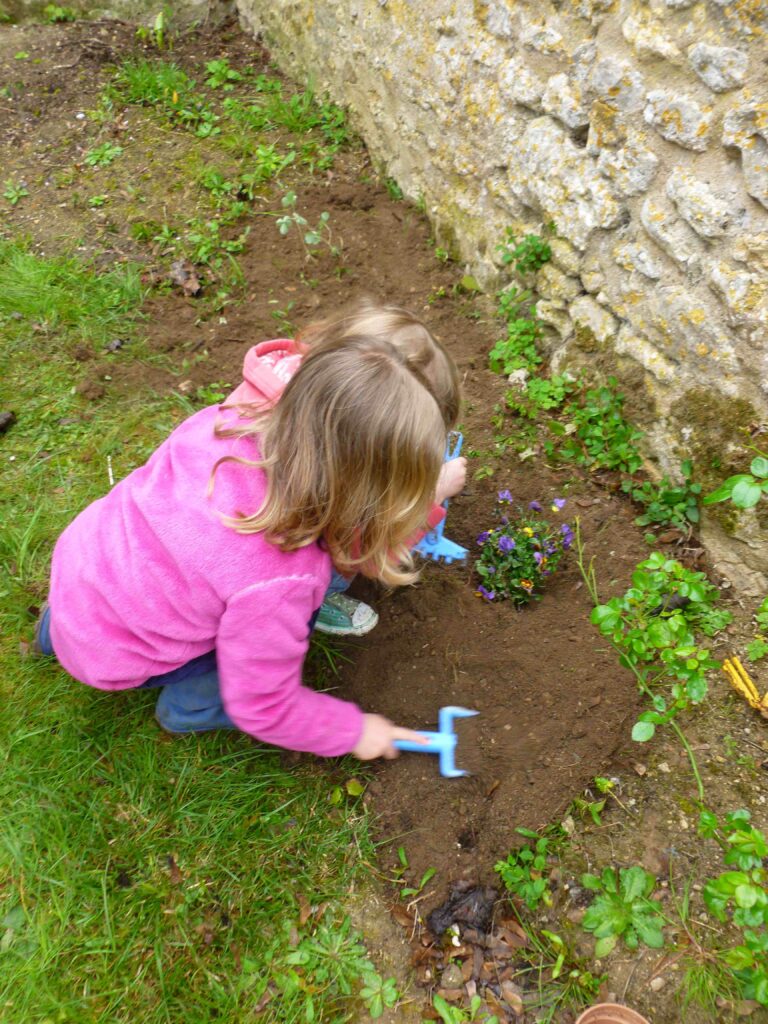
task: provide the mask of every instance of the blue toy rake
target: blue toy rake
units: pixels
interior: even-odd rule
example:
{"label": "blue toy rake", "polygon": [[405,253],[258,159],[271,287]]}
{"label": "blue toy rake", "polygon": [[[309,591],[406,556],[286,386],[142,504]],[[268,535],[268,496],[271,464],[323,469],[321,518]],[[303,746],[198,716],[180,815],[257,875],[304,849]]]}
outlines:
{"label": "blue toy rake", "polygon": [[455,750],[457,742],[457,737],[453,729],[453,722],[455,718],[471,717],[479,712],[455,706],[445,706],[438,711],[438,732],[420,732],[429,741],[425,745],[414,741],[398,739],[394,741],[394,747],[404,751],[424,753],[437,753],[439,757],[439,767],[441,775],[445,777],[462,777],[469,773],[455,767]]}
{"label": "blue toy rake", "polygon": [[[439,524],[422,538],[415,546],[414,550],[426,557],[449,564],[455,561],[463,561],[467,555],[467,549],[444,537],[445,517]],[[448,437],[448,442],[444,461],[447,462],[458,457],[461,451],[464,436],[458,431],[451,431]],[[443,504],[447,514],[448,504],[448,499]]]}

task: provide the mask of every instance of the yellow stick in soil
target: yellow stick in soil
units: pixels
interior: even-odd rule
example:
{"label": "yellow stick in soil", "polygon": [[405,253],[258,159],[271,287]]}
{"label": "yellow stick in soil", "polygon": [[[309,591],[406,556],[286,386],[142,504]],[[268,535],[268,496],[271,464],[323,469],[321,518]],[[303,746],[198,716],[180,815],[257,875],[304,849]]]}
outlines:
{"label": "yellow stick in soil", "polygon": [[722,663],[722,668],[734,689],[743,697],[744,697],[752,708],[760,712],[763,717],[768,718],[768,692],[761,698],[756,686],[737,656],[733,655]]}

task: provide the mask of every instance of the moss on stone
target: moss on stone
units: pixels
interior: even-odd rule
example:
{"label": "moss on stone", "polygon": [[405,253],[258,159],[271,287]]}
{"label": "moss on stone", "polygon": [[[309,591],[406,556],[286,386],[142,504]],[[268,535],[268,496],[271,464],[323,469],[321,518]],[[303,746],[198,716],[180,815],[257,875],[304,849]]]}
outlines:
{"label": "moss on stone", "polygon": [[[703,495],[713,490],[727,478],[737,473],[748,471],[748,456],[744,448],[749,426],[758,418],[754,406],[745,399],[728,397],[708,389],[696,388],[687,391],[670,408],[670,417],[682,427],[690,431],[687,447],[694,464],[695,479],[703,485]],[[740,512],[729,502],[708,506],[709,513],[728,535],[733,535],[739,523]]]}

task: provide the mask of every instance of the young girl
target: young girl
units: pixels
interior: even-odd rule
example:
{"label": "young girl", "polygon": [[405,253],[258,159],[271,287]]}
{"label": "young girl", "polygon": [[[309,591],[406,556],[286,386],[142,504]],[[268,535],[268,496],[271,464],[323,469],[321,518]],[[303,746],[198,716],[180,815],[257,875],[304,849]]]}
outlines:
{"label": "young girl", "polygon": [[[339,319],[335,332],[341,340],[359,334],[369,335],[391,343],[406,359],[411,366],[428,374],[446,422],[453,423],[458,416],[456,370],[424,326],[410,314],[396,307],[378,308],[363,305],[353,314]],[[227,399],[226,406],[239,408],[245,416],[254,416],[273,406],[299,367],[304,356],[318,339],[322,339],[326,325],[319,323],[310,326],[293,340],[283,338],[259,343],[248,350],[244,359],[242,384]],[[315,629],[329,634],[363,636],[376,626],[379,617],[372,607],[344,594],[352,580],[333,569],[329,587],[314,623]],[[466,475],[466,460],[460,459],[443,464],[434,503],[428,515],[425,527],[432,530],[444,516],[442,502],[463,488]],[[411,547],[416,544],[425,530],[411,538]]]}
{"label": "young girl", "polygon": [[[301,684],[301,670],[313,623],[335,569],[347,577],[358,571],[392,586],[416,579],[407,545],[425,525],[441,471],[446,433],[454,424],[458,407],[457,374],[448,356],[413,316],[386,308],[366,310],[315,328],[301,365],[272,409],[255,402],[202,410],[177,427],[147,462],[82,512],[60,537],[53,555],[49,606],[39,622],[37,641],[43,653],[55,653],[63,667],[82,682],[107,691],[162,686],[156,713],[160,725],[175,733],[233,726],[267,743],[330,757],[351,752],[361,759],[396,756],[395,739],[419,739],[418,734]],[[455,466],[443,498],[462,489],[465,474]],[[410,344],[382,324],[410,324]]]}

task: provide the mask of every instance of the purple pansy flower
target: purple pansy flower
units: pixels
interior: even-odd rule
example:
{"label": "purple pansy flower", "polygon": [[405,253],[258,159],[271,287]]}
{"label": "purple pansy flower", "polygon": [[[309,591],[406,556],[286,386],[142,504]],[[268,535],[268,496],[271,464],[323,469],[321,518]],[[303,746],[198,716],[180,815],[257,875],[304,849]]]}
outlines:
{"label": "purple pansy flower", "polygon": [[509,518],[506,516],[501,516],[500,519],[501,524],[505,526],[509,524]]}
{"label": "purple pansy flower", "polygon": [[489,590],[482,585],[479,585],[478,589],[478,593],[485,599],[492,602],[495,598],[495,591]]}
{"label": "purple pansy flower", "polygon": [[476,541],[478,545],[483,545],[488,539],[490,535],[489,531],[484,531],[476,537]]}
{"label": "purple pansy flower", "polygon": [[553,511],[558,511],[562,509],[566,503],[566,499],[562,498],[554,498],[552,504]]}
{"label": "purple pansy flower", "polygon": [[542,506],[540,502],[536,500],[529,502],[529,509],[536,512],[542,512]]}
{"label": "purple pansy flower", "polygon": [[503,535],[499,540],[499,550],[503,553],[508,553],[516,548],[516,542],[511,538],[505,535]]}
{"label": "purple pansy flower", "polygon": [[535,551],[533,556],[534,556],[535,561],[540,565],[542,561],[543,556],[544,557],[540,551]]}
{"label": "purple pansy flower", "polygon": [[511,503],[513,501],[513,497],[508,489],[505,489],[498,492],[498,498],[499,502],[507,502]]}
{"label": "purple pansy flower", "polygon": [[564,550],[568,550],[572,544],[574,536],[573,532],[568,524],[566,523],[561,525],[560,531],[563,537],[562,544]]}
{"label": "purple pansy flower", "polygon": [[491,574],[495,574],[496,570],[496,566],[488,565],[490,566],[486,566],[486,570],[489,575]]}

